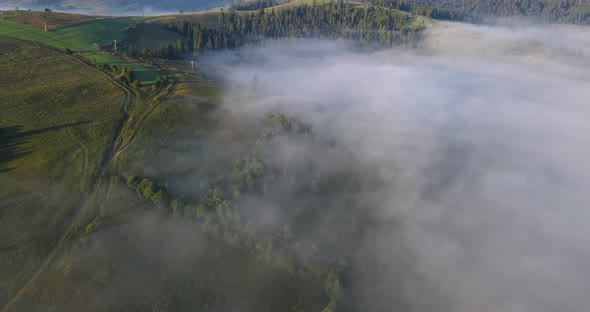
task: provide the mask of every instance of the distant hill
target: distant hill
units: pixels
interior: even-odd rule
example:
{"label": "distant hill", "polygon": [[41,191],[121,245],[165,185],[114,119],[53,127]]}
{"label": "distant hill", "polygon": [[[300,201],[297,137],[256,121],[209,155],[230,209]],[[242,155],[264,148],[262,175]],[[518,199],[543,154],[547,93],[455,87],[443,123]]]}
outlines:
{"label": "distant hill", "polygon": [[22,9],[42,10],[46,8],[57,11],[63,11],[96,14],[120,15],[127,14],[148,14],[169,13],[182,11],[201,11],[224,5],[224,3],[230,3],[230,1],[224,0],[144,0],[140,1],[136,0],[10,0],[0,3],[0,9],[14,9],[18,7]]}
{"label": "distant hill", "polygon": [[490,18],[502,18],[523,17],[535,21],[549,23],[590,24],[590,0],[526,0],[522,1],[508,0],[374,0],[373,2],[395,7],[406,11],[410,11],[415,14],[424,15],[438,19],[459,20],[473,22],[481,22]]}
{"label": "distant hill", "polygon": [[[507,0],[362,0],[349,2],[360,2],[371,3],[403,10],[419,15],[423,15],[437,19],[466,21],[478,23],[490,18],[523,17],[541,22],[556,23],[590,24],[590,0],[525,0],[521,1]],[[260,4],[269,3],[278,4],[286,2],[303,2],[311,4],[312,0],[280,0],[274,1],[238,0],[77,0],[8,0],[0,3],[0,9],[23,9],[42,10],[46,8],[57,11],[110,15],[134,15],[205,11],[213,8],[227,6],[238,3],[249,2],[242,9],[255,8]]]}

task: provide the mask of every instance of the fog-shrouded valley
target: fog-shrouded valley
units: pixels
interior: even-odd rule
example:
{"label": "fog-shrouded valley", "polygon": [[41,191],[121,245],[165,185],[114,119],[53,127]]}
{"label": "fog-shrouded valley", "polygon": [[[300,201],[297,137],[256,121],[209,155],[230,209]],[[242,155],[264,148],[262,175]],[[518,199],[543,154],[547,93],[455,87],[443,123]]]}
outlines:
{"label": "fog-shrouded valley", "polygon": [[590,218],[590,171],[584,164],[590,140],[590,105],[590,2],[562,0],[500,1],[493,7],[483,1],[257,1],[229,3],[160,3],[161,7],[123,0],[130,15],[118,16],[91,1],[0,2],[0,239],[0,311],[381,311],[518,312],[587,311],[590,306],[590,246],[586,219]]}

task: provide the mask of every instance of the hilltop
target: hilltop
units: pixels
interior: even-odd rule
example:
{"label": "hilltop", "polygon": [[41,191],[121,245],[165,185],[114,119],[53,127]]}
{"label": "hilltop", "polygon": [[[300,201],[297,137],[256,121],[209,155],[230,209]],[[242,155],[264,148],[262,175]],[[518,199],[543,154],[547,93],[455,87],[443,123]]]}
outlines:
{"label": "hilltop", "polygon": [[44,30],[46,23],[48,30],[54,30],[65,27],[74,25],[109,18],[106,16],[67,13],[38,11],[20,11],[12,10],[3,12],[3,18],[8,20],[23,24]]}
{"label": "hilltop", "polygon": [[187,11],[203,11],[218,6],[223,5],[227,1],[219,0],[167,0],[157,1],[153,0],[143,1],[117,0],[46,0],[42,1],[28,0],[9,0],[2,4],[2,9],[13,9],[17,7],[20,9],[42,10],[46,8],[57,11],[63,11],[76,12],[90,14],[115,15],[136,14],[136,15],[147,14],[176,13],[182,10]]}

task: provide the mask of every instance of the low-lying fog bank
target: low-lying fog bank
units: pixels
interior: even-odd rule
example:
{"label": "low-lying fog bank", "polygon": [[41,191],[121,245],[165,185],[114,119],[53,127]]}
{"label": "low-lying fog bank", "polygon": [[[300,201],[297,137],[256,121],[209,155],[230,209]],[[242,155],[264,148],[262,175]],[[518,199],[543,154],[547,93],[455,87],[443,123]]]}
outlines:
{"label": "low-lying fog bank", "polygon": [[[431,28],[418,50],[396,49],[371,53],[357,53],[339,44],[317,41],[270,45],[241,52],[244,63],[225,68],[226,78],[234,85],[225,98],[225,108],[244,119],[264,114],[277,108],[312,124],[317,132],[330,137],[351,150],[360,161],[379,165],[380,178],[388,187],[355,195],[357,202],[365,202],[362,213],[380,219],[360,238],[364,242],[354,252],[361,263],[370,264],[385,299],[390,292],[400,292],[407,310],[465,311],[585,311],[590,304],[589,292],[590,231],[586,225],[590,215],[590,168],[585,164],[590,148],[590,57],[590,29],[576,26],[494,27],[441,23]],[[400,280],[397,260],[400,244],[412,252],[412,268],[423,281]],[[234,63],[237,53],[214,56],[206,62]],[[440,295],[434,296],[416,283],[430,285]]]}

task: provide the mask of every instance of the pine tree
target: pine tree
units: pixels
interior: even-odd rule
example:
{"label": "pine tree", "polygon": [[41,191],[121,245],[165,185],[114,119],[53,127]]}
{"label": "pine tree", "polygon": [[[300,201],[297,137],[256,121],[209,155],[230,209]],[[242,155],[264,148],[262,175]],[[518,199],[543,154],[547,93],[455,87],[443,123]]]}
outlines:
{"label": "pine tree", "polygon": [[176,52],[179,54],[184,52],[185,51],[184,46],[184,44],[181,38],[178,38],[177,41],[176,48]]}
{"label": "pine tree", "polygon": [[201,51],[202,37],[202,33],[195,25],[194,30],[193,49],[193,53],[195,54],[199,54]]}

